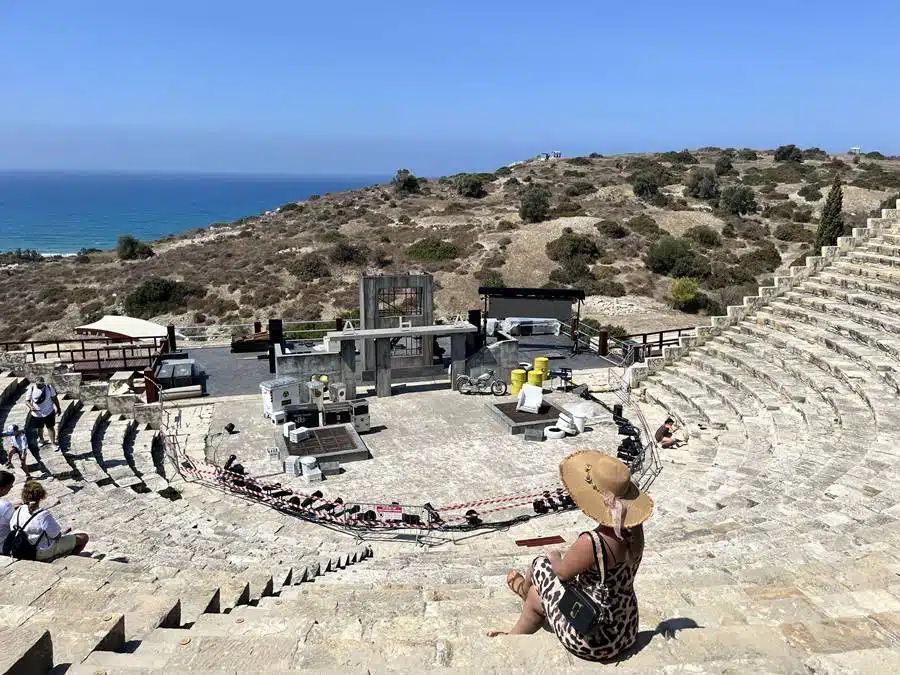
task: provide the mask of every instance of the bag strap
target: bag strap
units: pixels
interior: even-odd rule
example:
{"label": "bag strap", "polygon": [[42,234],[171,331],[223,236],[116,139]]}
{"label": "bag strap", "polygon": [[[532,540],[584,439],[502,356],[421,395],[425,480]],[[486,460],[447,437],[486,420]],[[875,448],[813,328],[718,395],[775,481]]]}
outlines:
{"label": "bag strap", "polygon": [[[594,552],[595,561],[599,571],[601,580],[601,584],[605,583],[606,551],[601,538],[596,531],[592,530],[587,532],[591,540]],[[599,549],[599,556],[598,553],[598,547]]]}
{"label": "bag strap", "polygon": [[[16,529],[24,531],[30,523],[43,509],[39,509],[29,515],[30,516],[23,526],[18,525],[18,517],[17,520]],[[42,530],[42,536],[44,533]]]}

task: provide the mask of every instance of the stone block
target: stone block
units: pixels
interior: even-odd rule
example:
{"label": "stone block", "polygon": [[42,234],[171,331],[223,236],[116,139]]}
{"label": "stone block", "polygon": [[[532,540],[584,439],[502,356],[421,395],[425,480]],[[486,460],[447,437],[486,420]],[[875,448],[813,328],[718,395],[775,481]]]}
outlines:
{"label": "stone block", "polygon": [[0,630],[0,643],[3,647],[0,651],[0,672],[10,675],[31,675],[50,672],[54,664],[54,655],[51,634],[47,629],[20,627],[15,629]]}

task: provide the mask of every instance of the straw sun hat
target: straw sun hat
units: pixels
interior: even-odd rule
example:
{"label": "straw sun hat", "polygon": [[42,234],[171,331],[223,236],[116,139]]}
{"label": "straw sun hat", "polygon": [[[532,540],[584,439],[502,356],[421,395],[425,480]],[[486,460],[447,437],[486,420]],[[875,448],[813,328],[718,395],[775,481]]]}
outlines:
{"label": "straw sun hat", "polygon": [[654,503],[652,499],[632,482],[630,469],[620,460],[597,451],[581,450],[571,454],[560,463],[560,474],[563,482],[574,502],[587,516],[601,524],[610,527],[616,527],[614,513],[617,500],[624,509],[621,527],[632,528],[644,522],[652,515]]}

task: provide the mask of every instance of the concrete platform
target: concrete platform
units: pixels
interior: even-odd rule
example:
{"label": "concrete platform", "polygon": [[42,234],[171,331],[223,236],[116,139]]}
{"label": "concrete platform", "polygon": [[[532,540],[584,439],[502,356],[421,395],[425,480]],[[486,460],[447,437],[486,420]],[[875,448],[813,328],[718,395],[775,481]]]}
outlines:
{"label": "concrete platform", "polygon": [[337,461],[341,463],[359,461],[370,459],[371,455],[365,443],[355,430],[352,424],[337,424],[310,429],[310,437],[303,441],[294,443],[281,437],[289,455],[300,456],[314,456],[318,462],[330,462]]}
{"label": "concrete platform", "polygon": [[563,411],[547,401],[542,402],[538,413],[529,413],[517,410],[517,400],[503,403],[487,404],[487,411],[512,435],[524,434],[526,429],[543,429],[554,424]]}

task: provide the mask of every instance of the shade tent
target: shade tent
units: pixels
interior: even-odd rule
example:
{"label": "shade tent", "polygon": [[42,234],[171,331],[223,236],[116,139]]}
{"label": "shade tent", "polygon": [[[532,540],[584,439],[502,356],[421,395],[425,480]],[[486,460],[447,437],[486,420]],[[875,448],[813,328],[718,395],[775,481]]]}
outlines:
{"label": "shade tent", "polygon": [[85,335],[100,335],[114,339],[136,339],[165,338],[167,334],[167,328],[155,323],[132,317],[113,315],[106,315],[98,321],[75,328],[76,334]]}

